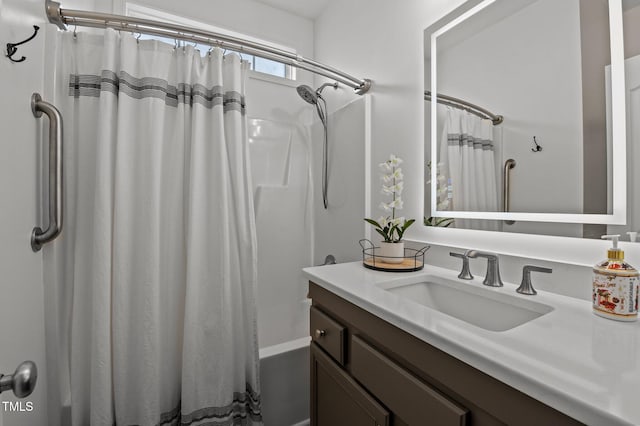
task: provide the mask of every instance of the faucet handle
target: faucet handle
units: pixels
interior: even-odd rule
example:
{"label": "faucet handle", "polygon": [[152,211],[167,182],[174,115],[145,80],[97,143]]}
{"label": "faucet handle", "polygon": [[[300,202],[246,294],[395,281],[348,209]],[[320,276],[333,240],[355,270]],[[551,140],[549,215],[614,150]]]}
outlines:
{"label": "faucet handle", "polygon": [[459,275],[458,274],[458,278],[467,280],[471,280],[474,278],[470,271],[469,264],[469,257],[462,253],[460,253],[450,252],[450,256],[458,258],[461,258],[463,262],[462,265],[462,269]]}
{"label": "faucet handle", "polygon": [[552,273],[552,269],[533,265],[525,265],[523,268],[523,273],[522,280],[520,286],[515,290],[519,293],[527,295],[536,295],[537,293],[532,284],[531,279],[531,272],[535,272]]}

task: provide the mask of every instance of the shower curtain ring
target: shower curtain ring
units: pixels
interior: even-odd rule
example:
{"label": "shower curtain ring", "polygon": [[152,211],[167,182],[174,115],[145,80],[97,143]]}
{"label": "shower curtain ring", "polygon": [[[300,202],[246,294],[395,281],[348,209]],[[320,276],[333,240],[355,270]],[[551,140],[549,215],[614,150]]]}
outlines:
{"label": "shower curtain ring", "polygon": [[73,37],[75,41],[76,39],[77,41],[77,25],[74,25]]}

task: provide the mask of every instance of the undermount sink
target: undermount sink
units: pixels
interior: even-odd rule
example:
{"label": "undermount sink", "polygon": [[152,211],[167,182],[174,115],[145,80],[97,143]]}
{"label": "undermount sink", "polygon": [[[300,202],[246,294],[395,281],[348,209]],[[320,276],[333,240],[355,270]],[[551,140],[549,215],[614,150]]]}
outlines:
{"label": "undermount sink", "polygon": [[481,328],[492,331],[506,331],[535,319],[552,311],[552,307],[544,304],[509,295],[491,288],[484,287],[479,283],[463,283],[436,276],[427,276],[421,282],[409,284],[388,284],[379,286],[385,290],[419,304],[423,305]]}

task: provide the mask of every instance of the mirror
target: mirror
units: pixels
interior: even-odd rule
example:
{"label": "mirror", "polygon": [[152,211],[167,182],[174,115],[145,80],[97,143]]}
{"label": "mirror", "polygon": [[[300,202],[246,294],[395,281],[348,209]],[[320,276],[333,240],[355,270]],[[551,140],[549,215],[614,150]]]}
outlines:
{"label": "mirror", "polygon": [[[573,236],[599,236],[607,231],[607,225],[626,225],[627,201],[624,60],[622,38],[623,7],[620,0],[472,0],[425,30],[425,116],[426,162],[425,215],[430,225],[446,225],[461,228]],[[625,16],[637,6],[638,0],[624,0]]]}

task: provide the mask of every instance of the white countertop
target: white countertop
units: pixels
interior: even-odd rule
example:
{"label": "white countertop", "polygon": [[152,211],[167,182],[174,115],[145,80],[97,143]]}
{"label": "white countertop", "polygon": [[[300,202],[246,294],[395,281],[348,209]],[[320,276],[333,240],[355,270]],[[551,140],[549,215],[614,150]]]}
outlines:
{"label": "white countertop", "polygon": [[515,293],[516,285],[507,282],[503,288],[485,288],[489,291],[500,292],[551,306],[554,311],[509,330],[498,332],[483,329],[391,293],[381,288],[390,283],[418,283],[422,278],[432,275],[455,280],[470,286],[482,286],[482,276],[471,281],[459,280],[456,271],[426,265],[422,271],[407,273],[395,273],[375,271],[364,268],[360,262],[305,268],[308,279],[407,332],[513,387],[582,422],[595,425],[640,425],[640,322],[625,323],[598,317],[592,313],[590,302],[542,291],[535,296],[526,296]]}

